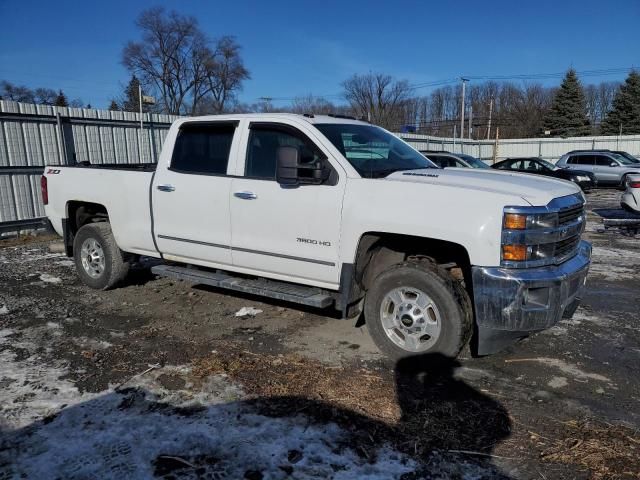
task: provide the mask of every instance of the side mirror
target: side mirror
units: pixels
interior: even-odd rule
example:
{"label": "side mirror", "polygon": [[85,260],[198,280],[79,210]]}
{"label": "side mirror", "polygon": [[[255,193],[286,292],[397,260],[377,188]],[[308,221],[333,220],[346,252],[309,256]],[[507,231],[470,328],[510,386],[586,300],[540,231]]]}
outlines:
{"label": "side mirror", "polygon": [[330,176],[330,171],[323,160],[315,160],[313,152],[309,149],[305,147],[282,146],[277,149],[277,160],[276,179],[281,185],[296,186],[302,184],[323,184]]}
{"label": "side mirror", "polygon": [[285,185],[294,186],[299,184],[298,171],[300,152],[297,148],[290,146],[282,146],[277,149],[277,157],[276,180],[279,184]]}
{"label": "side mirror", "polygon": [[612,161],[609,166],[612,167],[616,167],[618,166],[617,162],[613,161]]}

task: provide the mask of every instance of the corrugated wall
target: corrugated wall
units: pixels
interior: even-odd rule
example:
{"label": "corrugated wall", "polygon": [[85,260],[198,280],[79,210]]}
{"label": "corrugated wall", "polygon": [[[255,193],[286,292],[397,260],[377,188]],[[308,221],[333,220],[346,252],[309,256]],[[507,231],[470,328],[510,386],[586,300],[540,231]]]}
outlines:
{"label": "corrugated wall", "polygon": [[44,106],[7,101],[0,101],[0,231],[10,222],[24,221],[45,216],[40,196],[40,177],[43,165],[61,165],[84,161],[95,163],[147,163],[156,161],[171,122],[179,117],[167,115],[143,114],[144,127],[140,136],[140,114],[131,112],[114,112],[106,110]]}

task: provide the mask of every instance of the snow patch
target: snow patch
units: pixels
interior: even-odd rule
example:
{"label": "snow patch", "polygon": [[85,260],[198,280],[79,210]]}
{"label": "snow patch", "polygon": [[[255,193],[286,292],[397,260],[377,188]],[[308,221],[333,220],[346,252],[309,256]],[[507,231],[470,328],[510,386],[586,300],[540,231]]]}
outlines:
{"label": "snow patch", "polygon": [[[243,478],[248,470],[263,472],[270,479],[292,478],[280,466],[291,465],[294,479],[391,479],[415,470],[416,462],[386,445],[368,452],[369,459],[363,458],[350,446],[349,433],[334,423],[314,424],[304,415],[276,418],[261,415],[249,404],[242,402],[245,394],[224,375],[211,376],[203,381],[193,379],[187,366],[165,366],[134,377],[120,388],[113,387],[100,393],[82,393],[68,378],[68,367],[62,362],[46,360],[38,354],[33,330],[20,332],[24,338],[18,343],[13,338],[17,333],[10,329],[0,330],[0,362],[3,366],[3,387],[0,391],[0,428],[3,432],[3,448],[0,452],[0,464],[6,467],[3,478],[61,478],[70,479],[103,478],[154,478],[154,461],[163,455],[178,457],[203,470],[203,478]],[[167,376],[180,379],[177,389],[164,388],[163,381]],[[463,467],[437,459],[435,468],[456,470]],[[472,464],[464,467],[471,476],[482,476],[482,470]],[[12,353],[11,348],[18,345],[29,350],[29,357]],[[199,476],[194,469],[185,473],[189,479]],[[296,462],[289,462],[292,452],[296,452]]]}
{"label": "snow patch", "polygon": [[40,274],[39,279],[47,283],[58,284],[59,284],[63,281],[58,277],[56,277],[46,273],[42,273],[44,274]]}
{"label": "snow patch", "polygon": [[0,307],[0,315],[5,315],[9,314],[9,310],[7,306],[6,305],[2,305],[2,307]]}
{"label": "snow patch", "polygon": [[250,316],[252,317],[257,315],[263,312],[262,310],[254,308],[255,307],[243,307],[235,313],[235,316],[238,317]]}
{"label": "snow patch", "polygon": [[593,380],[603,382],[612,383],[608,377],[598,374],[583,371],[577,366],[558,359],[546,357],[536,357],[538,358],[518,359],[507,360],[509,363],[532,362],[536,362],[559,369],[561,372],[582,380]]}
{"label": "snow patch", "polygon": [[569,384],[566,377],[562,377],[554,376],[548,383],[547,385],[552,388],[556,389],[565,387]]}

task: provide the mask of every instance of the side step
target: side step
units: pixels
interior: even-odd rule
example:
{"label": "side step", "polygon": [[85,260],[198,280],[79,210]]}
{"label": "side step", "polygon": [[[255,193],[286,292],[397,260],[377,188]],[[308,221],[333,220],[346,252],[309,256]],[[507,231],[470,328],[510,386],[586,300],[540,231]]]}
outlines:
{"label": "side step", "polygon": [[151,268],[152,273],[160,276],[176,278],[198,284],[203,284],[226,289],[263,296],[319,308],[330,307],[334,302],[334,298],[324,292],[320,288],[303,286],[280,281],[261,279],[248,279],[234,276],[224,272],[215,272],[170,265],[158,265]]}

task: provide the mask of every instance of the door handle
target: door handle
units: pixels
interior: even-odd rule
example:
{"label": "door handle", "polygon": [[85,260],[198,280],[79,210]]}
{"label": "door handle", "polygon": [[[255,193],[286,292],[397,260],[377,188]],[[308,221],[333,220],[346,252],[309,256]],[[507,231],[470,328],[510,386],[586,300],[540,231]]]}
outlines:
{"label": "door handle", "polygon": [[258,198],[256,194],[252,192],[248,191],[240,191],[234,193],[234,196],[241,199],[249,200],[253,200]]}
{"label": "door handle", "polygon": [[175,191],[175,187],[173,185],[165,184],[161,184],[156,186],[156,188],[161,191],[167,192],[171,192]]}

